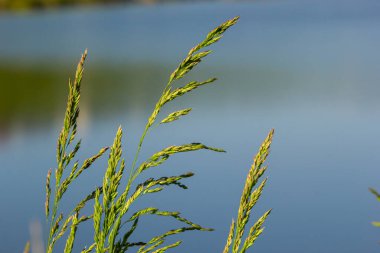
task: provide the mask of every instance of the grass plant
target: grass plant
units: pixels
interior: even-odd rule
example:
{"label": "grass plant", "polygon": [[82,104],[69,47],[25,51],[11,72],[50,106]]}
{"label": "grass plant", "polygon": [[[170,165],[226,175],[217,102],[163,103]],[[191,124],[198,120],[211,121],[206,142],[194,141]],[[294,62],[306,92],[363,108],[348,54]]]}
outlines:
{"label": "grass plant", "polygon": [[[93,241],[88,243],[88,247],[83,247],[82,253],[94,252],[99,253],[119,253],[133,251],[140,253],[160,253],[179,246],[183,241],[167,242],[168,237],[188,231],[212,231],[212,229],[204,227],[184,217],[177,211],[160,210],[154,207],[147,207],[131,214],[131,207],[137,200],[145,195],[156,194],[170,185],[185,189],[188,187],[183,183],[184,179],[194,176],[191,172],[167,177],[151,178],[144,181],[137,182],[140,175],[162,164],[172,156],[179,153],[201,150],[207,150],[215,152],[226,152],[222,149],[213,147],[200,143],[192,143],[169,146],[154,154],[144,162],[138,164],[144,141],[153,127],[174,122],[187,115],[191,112],[191,107],[179,110],[162,117],[160,113],[163,107],[182,96],[198,88],[214,82],[217,78],[211,78],[204,81],[194,81],[174,87],[173,83],[180,81],[185,75],[199,64],[211,51],[207,48],[221,39],[225,31],[238,21],[238,16],[227,21],[208,33],[205,39],[190,50],[185,58],[171,74],[168,81],[149,118],[143,131],[133,159],[129,166],[123,156],[122,143],[123,131],[120,125],[117,131],[112,145],[100,148],[96,154],[80,163],[75,159],[81,147],[81,140],[77,138],[77,122],[79,114],[79,108],[81,84],[87,52],[86,50],[80,60],[73,80],[69,80],[69,91],[67,105],[62,129],[57,140],[56,169],[48,171],[46,181],[46,198],[45,205],[46,219],[49,225],[46,247],[46,253],[59,252],[72,253],[78,229],[83,222],[93,222]],[[255,188],[266,169],[264,162],[268,156],[273,134],[272,129],[262,144],[249,171],[242,194],[236,220],[232,222],[223,253],[243,253],[248,250],[263,231],[263,224],[271,210],[266,212],[247,230],[252,209],[260,197],[266,182],[266,178]],[[71,184],[86,171],[90,169],[98,159],[108,153],[108,162],[101,185],[84,197],[82,201],[73,206],[72,210],[68,215],[61,212],[61,201]],[[133,233],[139,225],[139,220],[148,215],[163,216],[175,219],[183,225],[143,241],[135,241],[131,240]],[[82,214],[84,206],[93,204],[93,212],[89,214]],[[57,241],[65,238],[64,249],[59,249],[56,245]],[[29,243],[25,248],[25,252],[29,251]]]}

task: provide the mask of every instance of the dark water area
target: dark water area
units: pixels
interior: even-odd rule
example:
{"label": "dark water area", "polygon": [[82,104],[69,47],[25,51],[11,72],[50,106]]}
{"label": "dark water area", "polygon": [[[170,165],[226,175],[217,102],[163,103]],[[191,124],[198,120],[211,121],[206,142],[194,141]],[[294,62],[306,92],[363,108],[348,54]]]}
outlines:
{"label": "dark water area", "polygon": [[[330,253],[379,252],[380,230],[372,226],[371,221],[380,220],[380,203],[368,192],[368,187],[380,188],[380,99],[380,52],[378,48],[380,41],[380,5],[378,1],[293,1],[287,0],[232,3],[170,4],[151,6],[128,6],[83,8],[20,14],[1,14],[0,24],[0,252],[21,252],[25,241],[31,238],[29,230],[41,229],[45,234],[44,201],[45,176],[49,168],[54,168],[56,139],[63,119],[68,79],[73,73],[81,52],[86,48],[90,50],[83,83],[79,132],[83,145],[79,159],[84,159],[98,151],[100,147],[110,144],[119,125],[125,130],[124,147],[126,158],[130,166],[143,127],[171,72],[191,47],[201,40],[209,30],[231,17],[241,15],[240,20],[213,49],[213,53],[186,80],[202,80],[214,76],[218,77],[218,82],[187,95],[166,108],[162,116],[179,109],[193,107],[191,114],[175,123],[157,128],[149,135],[142,151],[141,161],[167,145],[201,142],[226,149],[226,154],[204,152],[176,155],[165,165],[145,176],[168,176],[190,171],[195,172],[195,177],[187,180],[188,191],[169,188],[160,195],[142,200],[135,208],[153,206],[168,210],[176,210],[199,224],[215,228],[214,232],[191,232],[175,239],[183,239],[185,243],[177,250],[183,252],[222,252],[231,220],[236,214],[239,198],[252,157],[270,129],[275,128],[276,132],[268,164],[268,182],[262,198],[254,212],[255,219],[269,208],[274,208],[262,237],[254,244],[253,252]],[[104,158],[75,184],[64,200],[62,209],[67,210],[100,182],[107,163]],[[179,225],[164,218],[145,219],[135,238],[140,240]],[[91,223],[78,230],[77,250],[92,241]]]}

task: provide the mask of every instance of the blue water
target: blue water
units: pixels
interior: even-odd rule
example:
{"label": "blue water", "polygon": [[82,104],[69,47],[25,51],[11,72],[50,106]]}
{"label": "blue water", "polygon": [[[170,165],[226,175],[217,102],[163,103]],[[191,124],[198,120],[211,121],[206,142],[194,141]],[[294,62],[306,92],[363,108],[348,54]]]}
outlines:
{"label": "blue water", "polygon": [[[2,64],[33,66],[46,63],[72,66],[85,46],[91,51],[87,71],[97,64],[120,66],[124,64],[165,64],[165,68],[174,68],[187,51],[212,28],[226,19],[238,15],[242,16],[239,24],[228,32],[220,43],[214,47],[214,54],[200,66],[201,71],[192,76],[198,80],[213,74],[219,77],[218,84],[185,96],[176,106],[167,107],[166,112],[191,106],[195,109],[190,116],[170,125],[161,127],[151,133],[141,155],[145,157],[168,145],[198,141],[227,149],[226,155],[203,151],[174,157],[164,167],[151,172],[153,176],[178,174],[191,170],[197,175],[186,181],[190,188],[186,191],[168,188],[167,192],[139,203],[139,207],[156,206],[170,210],[178,210],[195,222],[217,229],[211,233],[191,232],[182,236],[184,243],[176,252],[222,252],[231,219],[235,216],[240,195],[252,157],[270,128],[276,129],[267,175],[269,179],[265,192],[254,213],[255,218],[271,207],[273,212],[267,222],[265,231],[251,252],[279,253],[336,253],[379,252],[380,229],[372,227],[371,222],[380,219],[380,205],[368,191],[368,187],[380,188],[380,99],[380,52],[378,48],[380,41],[380,2],[371,1],[288,1],[162,5],[147,7],[125,6],[45,12],[0,16],[0,60]],[[43,123],[36,129],[23,126],[18,129],[16,124],[9,141],[0,145],[0,252],[21,252],[25,241],[29,239],[29,226],[34,219],[44,223],[44,187],[47,169],[54,167],[56,138],[64,111],[58,113],[57,118]],[[84,108],[81,120],[80,134],[83,138],[83,149],[80,158],[84,158],[96,152],[99,147],[110,144],[119,123],[125,128],[124,150],[130,162],[146,117],[152,108],[152,102],[147,102],[152,96],[147,89],[139,89],[139,83],[133,83],[133,91],[122,89],[123,99],[133,107],[98,113],[90,108]],[[65,200],[64,207],[99,183],[106,161],[102,160],[76,184]],[[156,220],[146,219],[136,238],[140,240],[157,231],[179,225],[164,219]],[[92,235],[79,230],[78,248],[91,241]],[[109,80],[110,90],[113,83],[129,77],[116,76]],[[122,99],[115,93],[116,100],[98,101],[101,105]],[[156,85],[163,85],[165,78],[158,77]]]}

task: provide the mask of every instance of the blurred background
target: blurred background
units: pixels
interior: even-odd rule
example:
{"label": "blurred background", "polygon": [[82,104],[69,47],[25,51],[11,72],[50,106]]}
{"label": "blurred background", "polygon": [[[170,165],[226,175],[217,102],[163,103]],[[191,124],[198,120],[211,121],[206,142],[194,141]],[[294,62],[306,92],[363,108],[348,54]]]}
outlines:
{"label": "blurred background", "polygon": [[[192,46],[203,39],[207,32],[227,19],[240,14],[240,22],[228,32],[220,42],[212,48],[214,52],[191,74],[191,79],[200,80],[217,75],[219,81],[185,96],[165,108],[163,115],[177,109],[193,107],[191,115],[171,124],[155,129],[148,137],[142,152],[141,161],[167,145],[199,142],[227,149],[226,155],[204,151],[175,156],[164,166],[152,172],[148,176],[174,175],[193,170],[197,176],[186,181],[190,189],[185,191],[172,188],[161,194],[138,203],[137,208],[154,206],[167,210],[177,210],[195,222],[217,229],[211,233],[192,232],[182,235],[184,242],[178,252],[222,252],[231,220],[235,216],[242,188],[253,155],[270,129],[275,128],[276,132],[269,161],[268,184],[253,217],[258,217],[269,208],[274,208],[264,232],[252,251],[271,253],[336,253],[379,252],[380,230],[371,226],[371,221],[380,220],[380,205],[368,191],[368,187],[380,188],[380,14],[380,2],[376,0],[186,1],[116,1],[0,0],[0,252],[20,253],[27,240],[32,239],[34,253],[41,253],[41,235],[46,234],[44,212],[45,176],[49,168],[55,168],[55,148],[65,109],[68,78],[73,75],[81,53],[88,47],[89,54],[83,81],[79,134],[83,139],[79,159],[83,160],[112,142],[119,123],[125,130],[124,151],[130,164],[145,123],[170,74]],[[89,173],[83,175],[64,199],[63,210],[67,210],[100,183],[106,164],[106,159],[98,161]],[[138,241],[179,225],[166,219],[145,219],[136,236]],[[91,223],[78,230],[77,251],[92,241]]]}

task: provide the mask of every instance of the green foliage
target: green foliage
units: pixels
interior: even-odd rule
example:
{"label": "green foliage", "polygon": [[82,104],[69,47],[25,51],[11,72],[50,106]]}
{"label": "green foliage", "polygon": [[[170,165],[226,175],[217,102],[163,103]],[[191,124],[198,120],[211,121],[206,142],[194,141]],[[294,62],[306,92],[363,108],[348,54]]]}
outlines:
{"label": "green foliage", "polygon": [[[191,49],[186,57],[173,72],[147,122],[139,142],[133,161],[129,167],[123,157],[122,141],[123,131],[119,126],[112,146],[101,148],[98,153],[87,159],[80,166],[78,161],[73,160],[80,149],[81,140],[76,141],[77,125],[79,110],[81,83],[87,51],[81,57],[73,82],[69,80],[69,94],[63,126],[58,138],[57,147],[57,167],[54,172],[55,186],[51,182],[52,169],[48,171],[46,182],[46,199],[45,204],[46,218],[50,225],[46,249],[47,253],[55,252],[55,243],[66,234],[66,241],[63,253],[72,253],[76,237],[76,233],[81,223],[87,221],[92,221],[94,235],[89,247],[83,249],[82,253],[95,251],[97,253],[118,253],[127,252],[134,246],[139,253],[157,252],[165,252],[180,245],[182,241],[167,244],[166,239],[174,235],[193,230],[202,231],[212,231],[181,216],[179,212],[175,211],[160,210],[155,207],[146,207],[130,215],[130,208],[139,199],[146,195],[158,193],[170,185],[184,189],[188,187],[181,181],[193,176],[191,172],[168,177],[152,178],[140,183],[136,182],[140,175],[148,170],[162,164],[172,156],[179,153],[201,150],[207,150],[217,152],[225,152],[224,150],[197,143],[169,146],[154,154],[138,166],[137,163],[144,141],[152,127],[165,123],[173,122],[190,113],[191,108],[181,110],[171,113],[162,120],[157,120],[160,112],[164,105],[187,93],[204,85],[214,82],[217,78],[211,78],[202,82],[193,81],[178,88],[172,86],[174,81],[178,81],[201,62],[211,51],[200,51],[219,40],[227,29],[237,22],[238,16],[224,23],[209,33],[203,41]],[[240,202],[237,221],[232,223],[224,252],[227,253],[232,246],[232,252],[244,252],[252,245],[263,230],[263,223],[271,211],[266,212],[251,228],[242,246],[241,241],[253,207],[259,198],[266,183],[265,179],[255,190],[254,187],[267,168],[264,163],[268,155],[273,134],[272,130],[263,143],[249,171]],[[94,190],[73,207],[69,215],[59,213],[61,200],[71,184],[76,179],[109,150],[108,163],[104,175],[102,185]],[[183,225],[178,228],[174,228],[147,240],[134,242],[130,240],[141,219],[146,215],[164,216],[177,220]],[[80,215],[83,208],[90,200],[94,200],[93,213],[89,215]],[[120,184],[125,178],[126,167],[129,172],[126,185],[123,189]],[[138,186],[132,192],[132,184]]]}

